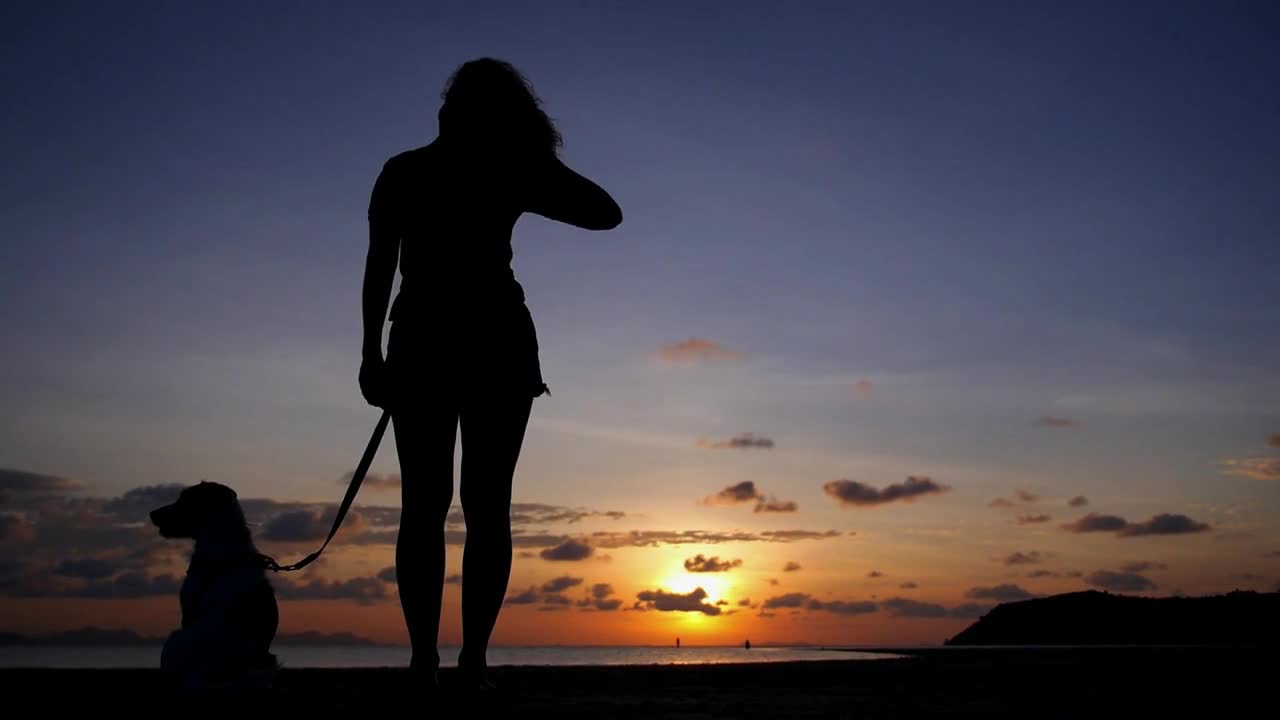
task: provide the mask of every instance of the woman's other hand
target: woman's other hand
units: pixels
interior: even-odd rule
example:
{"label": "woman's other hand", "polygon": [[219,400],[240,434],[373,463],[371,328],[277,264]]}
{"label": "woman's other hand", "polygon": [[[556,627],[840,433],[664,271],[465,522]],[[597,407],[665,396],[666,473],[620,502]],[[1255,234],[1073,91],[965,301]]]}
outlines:
{"label": "woman's other hand", "polygon": [[359,384],[363,397],[370,405],[380,408],[386,408],[390,397],[388,373],[388,369],[384,358],[379,355],[366,355],[362,361],[359,372]]}

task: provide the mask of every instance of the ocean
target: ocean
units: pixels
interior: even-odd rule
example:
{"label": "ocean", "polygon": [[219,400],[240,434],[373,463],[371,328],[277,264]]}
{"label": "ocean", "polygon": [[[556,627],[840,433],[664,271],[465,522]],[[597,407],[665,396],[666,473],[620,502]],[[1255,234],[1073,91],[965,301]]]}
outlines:
{"label": "ocean", "polygon": [[[884,653],[835,651],[804,647],[754,647],[749,650],[740,647],[577,647],[556,646],[552,647],[493,647],[488,652],[489,666],[571,666],[751,663],[826,660],[872,660],[899,657]],[[159,665],[160,647],[148,645],[104,645],[84,646],[62,645],[0,645],[0,668],[155,668]],[[280,645],[273,649],[285,668],[407,667],[411,651],[404,646]],[[440,648],[443,666],[455,666],[459,647]]]}

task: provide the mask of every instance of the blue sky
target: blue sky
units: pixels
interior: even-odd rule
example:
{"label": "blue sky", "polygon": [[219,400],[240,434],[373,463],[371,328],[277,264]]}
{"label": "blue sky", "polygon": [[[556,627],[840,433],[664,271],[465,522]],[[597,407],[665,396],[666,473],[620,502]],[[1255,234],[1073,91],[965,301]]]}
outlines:
{"label": "blue sky", "polygon": [[[387,157],[433,139],[441,86],[456,64],[484,54],[511,60],[529,76],[565,135],[564,159],[617,197],[626,219],[616,231],[594,234],[526,216],[515,228],[515,265],[537,323],[552,397],[538,400],[515,494],[524,500],[640,508],[654,516],[700,518],[695,499],[744,478],[813,507],[820,524],[847,518],[822,495],[822,482],[845,476],[883,485],[914,474],[946,478],[964,491],[937,523],[980,514],[989,498],[1026,485],[1042,495],[1107,497],[1136,516],[1195,505],[1248,506],[1258,539],[1276,539],[1277,482],[1221,474],[1223,458],[1273,455],[1264,438],[1280,430],[1280,241],[1280,106],[1272,3],[893,3],[545,3],[373,3],[321,11],[308,4],[58,3],[7,9],[0,83],[8,102],[0,168],[0,297],[6,372],[0,378],[0,466],[81,478],[105,496],[147,484],[219,479],[279,498],[335,499],[377,416],[357,391],[366,206],[374,177]],[[660,349],[696,337],[741,354],[727,361],[672,366]],[[776,439],[775,451],[727,456],[694,444],[748,431]],[[1035,427],[1039,416],[1068,418],[1071,428]],[[396,471],[389,443],[376,468]]]}

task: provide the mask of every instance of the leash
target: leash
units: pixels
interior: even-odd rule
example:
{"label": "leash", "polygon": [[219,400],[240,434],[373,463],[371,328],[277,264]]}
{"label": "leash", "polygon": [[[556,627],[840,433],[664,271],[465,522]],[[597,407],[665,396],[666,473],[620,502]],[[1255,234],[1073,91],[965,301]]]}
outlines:
{"label": "leash", "polygon": [[318,550],[299,561],[290,565],[282,566],[274,559],[266,555],[259,556],[265,568],[274,572],[291,572],[305,567],[317,559],[333,538],[345,518],[376,454],[390,417],[390,411],[384,409],[351,480],[344,498],[338,510],[327,538]]}

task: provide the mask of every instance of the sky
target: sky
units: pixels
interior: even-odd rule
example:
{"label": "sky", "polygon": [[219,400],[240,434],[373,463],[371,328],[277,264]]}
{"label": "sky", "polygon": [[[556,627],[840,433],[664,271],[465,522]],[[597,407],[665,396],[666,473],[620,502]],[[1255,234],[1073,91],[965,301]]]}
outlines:
{"label": "sky", "polygon": [[[562,159],[615,196],[625,220],[611,232],[585,231],[526,214],[515,227],[513,267],[529,298],[551,395],[537,398],[513,488],[517,559],[494,643],[699,644],[786,642],[934,644],[946,640],[995,603],[1089,589],[1157,596],[1276,589],[1280,579],[1280,107],[1279,13],[1272,3],[551,3],[213,4],[55,2],[6,5],[0,83],[7,105],[0,145],[0,343],[0,614],[13,631],[48,632],[93,624],[161,635],[178,624],[177,587],[189,547],[157,537],[145,514],[200,479],[236,488],[261,546],[285,562],[317,547],[379,414],[359,394],[361,289],[371,185],[387,158],[433,140],[443,83],[459,63],[484,55],[509,60],[528,76],[565,138]],[[354,512],[323,558],[300,577],[277,576],[283,631],[349,632],[383,642],[406,641],[392,570],[399,497],[397,460],[388,434]],[[459,641],[458,584],[446,584],[441,642]],[[447,573],[459,573],[463,524],[452,517]]]}

